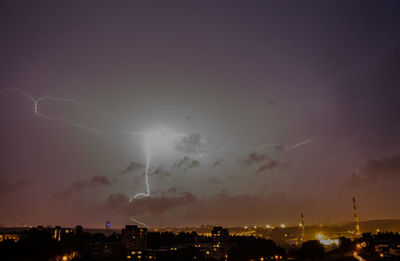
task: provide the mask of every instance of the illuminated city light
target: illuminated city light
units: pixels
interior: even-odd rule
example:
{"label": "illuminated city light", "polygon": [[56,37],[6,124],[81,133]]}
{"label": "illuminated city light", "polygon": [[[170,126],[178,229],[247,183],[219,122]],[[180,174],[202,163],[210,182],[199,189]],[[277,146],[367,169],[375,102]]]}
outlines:
{"label": "illuminated city light", "polygon": [[321,234],[317,234],[316,237],[320,242],[322,245],[326,246],[339,245],[339,239],[332,239],[325,236]]}
{"label": "illuminated city light", "polygon": [[323,240],[319,240],[321,244],[326,245],[324,246],[339,245],[339,239],[321,239]]}
{"label": "illuminated city light", "polygon": [[353,253],[353,257],[357,259],[359,261],[367,261],[364,259],[360,256],[359,256],[357,251],[354,251]]}

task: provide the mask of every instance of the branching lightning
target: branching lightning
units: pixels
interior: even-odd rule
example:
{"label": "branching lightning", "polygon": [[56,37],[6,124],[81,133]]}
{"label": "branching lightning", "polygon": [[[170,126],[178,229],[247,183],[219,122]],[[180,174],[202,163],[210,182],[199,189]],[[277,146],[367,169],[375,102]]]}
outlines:
{"label": "branching lightning", "polygon": [[128,121],[127,119],[119,118],[111,115],[107,113],[95,108],[88,104],[82,103],[78,101],[72,99],[62,98],[57,98],[48,96],[44,96],[36,99],[31,95],[24,91],[18,88],[12,87],[0,91],[0,95],[4,94],[4,93],[13,91],[18,93],[22,95],[31,100],[34,106],[34,113],[43,119],[48,120],[62,121],[66,124],[82,129],[86,131],[91,131],[100,134],[116,134],[139,135],[148,135],[148,132],[136,132],[128,130],[103,130],[98,128],[86,126],[82,124],[72,121],[62,117],[54,116],[49,116],[42,114],[39,110],[39,106],[41,102],[48,100],[58,102],[64,102],[74,104],[79,106],[86,107],[91,111],[102,115],[111,118],[117,118],[121,120]]}
{"label": "branching lightning", "polygon": [[[144,136],[145,140],[144,144],[146,157],[145,174],[144,172],[146,192],[141,192],[134,195],[129,201],[130,202],[140,197],[150,197],[151,194],[148,175],[150,166],[151,156],[151,150],[149,144],[149,140],[155,136],[150,132],[141,131],[137,132],[129,130],[105,130],[94,127],[87,126],[83,124],[73,121],[63,117],[46,115],[40,112],[40,103],[45,101],[62,102],[68,103],[87,108],[93,112],[108,117],[130,122],[130,120],[114,116],[94,107],[89,104],[83,103],[73,99],[52,97],[50,96],[44,96],[36,99],[28,93],[18,88],[10,87],[0,91],[0,96],[8,92],[15,92],[29,99],[33,104],[35,115],[45,120],[49,120],[60,121],[66,124],[86,131],[90,131],[99,134],[121,134],[133,136],[140,135]],[[313,140],[309,139],[290,146],[284,146],[281,144],[264,144],[257,146],[253,146],[231,143],[226,144],[216,151],[207,153],[209,155],[215,153],[220,153],[229,148],[235,149],[261,150],[266,147],[279,147],[285,150],[291,150],[304,145],[305,145]],[[132,217],[129,217],[130,220],[146,227],[150,227],[148,225]],[[164,136],[166,138],[188,137],[187,135],[181,134],[176,135]],[[204,153],[196,149],[201,159]]]}
{"label": "branching lightning", "polygon": [[282,144],[268,144],[264,144],[257,146],[253,146],[241,144],[229,143],[223,146],[219,149],[212,152],[209,154],[220,153],[230,148],[231,149],[239,149],[256,150],[258,151],[263,149],[266,147],[277,147],[281,148],[286,151],[288,151],[307,144],[313,141],[311,140],[313,139],[309,139],[302,141],[295,144],[291,146],[286,146]]}
{"label": "branching lightning", "polygon": [[261,150],[266,147],[280,147],[285,150],[291,150],[303,145],[304,145],[312,141],[312,139],[307,139],[307,140],[299,142],[291,146],[286,146],[282,144],[263,144],[259,146],[253,147],[255,146],[243,145],[237,145],[233,144],[232,146],[238,148],[243,148],[251,150]]}
{"label": "branching lightning", "polygon": [[[4,94],[4,93],[13,91],[29,99],[33,103],[35,115],[43,119],[48,120],[62,121],[66,124],[82,129],[86,131],[91,131],[100,134],[126,134],[134,136],[135,135],[143,135],[148,138],[149,133],[145,132],[137,132],[125,130],[111,131],[106,130],[102,130],[98,128],[90,127],[67,119],[62,117],[54,116],[49,116],[42,114],[39,110],[39,106],[41,102],[48,100],[56,102],[64,102],[74,104],[79,106],[86,107],[91,111],[102,115],[108,117],[113,118],[117,118],[121,120],[127,120],[125,119],[119,118],[111,115],[88,104],[82,103],[73,99],[63,98],[57,98],[48,96],[44,96],[36,99],[31,95],[24,91],[18,88],[12,87],[0,91],[0,95]],[[147,143],[145,151],[146,153],[146,162],[145,173],[146,189],[146,193],[138,193],[130,199],[130,202],[138,197],[150,197],[150,188],[148,178],[148,174],[150,159],[150,151],[148,148]],[[149,227],[144,223],[139,221],[133,218],[129,218],[133,221],[142,225]]]}
{"label": "branching lightning", "polygon": [[130,220],[134,222],[142,225],[146,227],[147,228],[149,228],[149,226],[141,221],[138,220],[134,218],[130,217],[129,218]]}

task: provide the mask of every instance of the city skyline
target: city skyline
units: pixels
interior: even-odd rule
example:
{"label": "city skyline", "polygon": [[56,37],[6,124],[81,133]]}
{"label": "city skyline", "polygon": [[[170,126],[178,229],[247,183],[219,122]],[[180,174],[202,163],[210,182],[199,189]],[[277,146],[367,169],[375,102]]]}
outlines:
{"label": "city skyline", "polygon": [[298,224],[303,212],[306,225],[353,221],[352,197],[356,197],[360,221],[383,219],[400,219],[400,211],[397,207],[400,166],[400,104],[400,34],[399,3],[393,0],[377,3],[358,1],[348,3],[307,1],[303,3],[256,1],[252,3],[218,1],[151,3],[123,1],[115,5],[102,0],[94,3],[76,1],[62,2],[43,1],[39,4],[23,1],[19,3],[4,2],[0,3],[0,31],[4,39],[0,45],[0,119],[2,126],[0,132],[2,164],[0,171],[0,226],[14,226],[55,224],[65,226],[103,227],[107,219],[117,228],[128,224],[155,227],[175,226],[179,227],[215,224],[226,226]]}

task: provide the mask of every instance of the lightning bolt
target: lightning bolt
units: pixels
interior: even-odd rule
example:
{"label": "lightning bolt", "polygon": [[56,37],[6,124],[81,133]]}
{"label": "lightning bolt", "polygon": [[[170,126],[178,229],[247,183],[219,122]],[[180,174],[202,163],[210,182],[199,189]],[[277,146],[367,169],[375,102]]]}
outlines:
{"label": "lightning bolt", "polygon": [[149,228],[149,226],[141,221],[138,220],[132,217],[129,217],[130,220],[134,222],[142,225],[146,227],[147,228]]}
{"label": "lightning bolt", "polygon": [[307,144],[313,141],[312,139],[309,139],[302,141],[290,146],[286,146],[282,144],[274,143],[270,143],[264,144],[257,146],[253,146],[242,144],[236,144],[231,142],[223,146],[219,149],[209,153],[209,154],[220,153],[228,149],[240,149],[255,150],[259,151],[264,149],[266,147],[279,147],[285,150],[286,151],[292,150],[296,148]]}
{"label": "lightning bolt", "polygon": [[232,144],[232,147],[241,148],[252,150],[261,150],[265,148],[266,147],[280,147],[287,151],[290,150],[294,149],[300,146],[307,144],[313,140],[311,139],[307,139],[307,140],[299,142],[291,146],[286,146],[282,144],[264,144],[257,146],[242,145],[238,145]]}
{"label": "lightning bolt", "polygon": [[150,158],[151,156],[149,148],[146,141],[146,146],[145,144],[146,150],[146,159],[145,174],[145,178],[146,192],[144,193],[138,193],[132,197],[129,201],[130,202],[135,199],[139,197],[147,197],[151,196],[150,193],[150,189],[148,177],[148,174],[150,162]]}
{"label": "lightning bolt", "polygon": [[[33,103],[35,115],[45,120],[51,120],[60,121],[64,123],[86,131],[91,131],[100,134],[126,134],[134,136],[135,135],[143,135],[147,138],[150,134],[146,132],[136,132],[128,130],[114,130],[110,131],[92,127],[86,126],[82,124],[69,120],[63,117],[53,116],[48,116],[44,114],[39,111],[40,103],[49,100],[49,101],[70,103],[76,105],[87,108],[91,111],[102,115],[107,117],[120,119],[121,120],[128,121],[127,119],[119,118],[105,112],[94,107],[89,104],[83,103],[73,99],[63,98],[59,98],[48,96],[44,96],[36,99],[28,93],[18,88],[10,87],[0,91],[0,96],[8,92],[15,92],[29,99]],[[148,175],[151,154],[146,143],[146,162],[145,173],[146,193],[138,193],[130,199],[130,203],[134,199],[141,197],[150,197],[150,188]],[[130,218],[131,220],[144,226],[149,227],[144,223],[139,221],[133,218]]]}
{"label": "lightning bolt", "polygon": [[119,120],[130,121],[127,119],[125,119],[114,116],[95,108],[88,104],[82,103],[73,99],[61,98],[57,98],[48,96],[44,96],[36,99],[31,95],[24,91],[18,88],[12,87],[0,91],[0,95],[5,94],[3,93],[14,91],[27,98],[33,103],[34,107],[34,113],[39,117],[46,120],[50,120],[61,121],[69,125],[82,129],[86,131],[91,131],[100,134],[116,134],[139,135],[148,135],[148,132],[136,132],[128,130],[103,130],[98,128],[86,126],[82,124],[72,121],[62,117],[54,116],[48,116],[43,114],[39,111],[40,103],[48,100],[58,102],[64,102],[74,104],[79,106],[86,107],[91,111],[100,114],[107,117],[121,119]]}
{"label": "lightning bolt", "polygon": [[[122,134],[134,136],[137,135],[141,135],[145,137],[145,145],[146,163],[144,176],[145,180],[146,192],[136,193],[129,201],[130,202],[140,197],[150,197],[151,195],[148,173],[149,171],[151,156],[151,152],[148,143],[148,139],[151,138],[151,133],[142,131],[120,130],[105,130],[85,125],[68,119],[63,117],[46,115],[40,112],[40,103],[45,101],[62,102],[68,103],[87,108],[92,112],[103,115],[103,116],[131,122],[130,120],[114,116],[94,107],[89,104],[80,102],[73,99],[44,96],[36,99],[28,93],[16,87],[10,87],[0,91],[0,96],[8,92],[15,92],[27,98],[33,103],[35,115],[45,120],[49,120],[60,121],[66,124],[86,131],[90,131],[99,134]],[[264,144],[257,146],[253,146],[230,143],[223,146],[218,150],[206,154],[220,153],[229,148],[256,150],[261,150],[266,147],[274,147],[279,146],[286,150],[291,150],[308,143],[313,140],[309,139],[287,147],[280,144]],[[132,217],[128,219],[149,228],[148,225]],[[165,136],[168,138],[187,137],[189,135],[179,134],[177,135]],[[197,151],[198,154],[203,158],[203,152]]]}
{"label": "lightning bolt", "polygon": [[[140,197],[149,197],[151,196],[150,191],[150,187],[148,177],[149,168],[150,164],[150,158],[151,156],[149,148],[147,142],[147,135],[146,138],[145,146],[146,156],[145,176],[146,193],[138,193],[132,197],[129,201],[130,202],[131,202],[137,198]],[[129,217],[130,220],[134,222],[144,226],[147,228],[149,228],[149,226],[143,222],[136,219],[132,217]]]}

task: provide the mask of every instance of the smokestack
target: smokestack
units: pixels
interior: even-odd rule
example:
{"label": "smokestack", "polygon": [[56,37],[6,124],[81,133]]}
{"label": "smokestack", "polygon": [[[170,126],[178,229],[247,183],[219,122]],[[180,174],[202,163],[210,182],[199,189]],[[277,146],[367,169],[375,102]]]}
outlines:
{"label": "smokestack", "polygon": [[359,219],[358,215],[357,210],[356,204],[355,197],[353,197],[353,208],[354,212],[355,224],[356,234],[359,235],[360,235]]}

